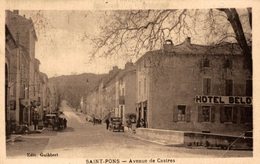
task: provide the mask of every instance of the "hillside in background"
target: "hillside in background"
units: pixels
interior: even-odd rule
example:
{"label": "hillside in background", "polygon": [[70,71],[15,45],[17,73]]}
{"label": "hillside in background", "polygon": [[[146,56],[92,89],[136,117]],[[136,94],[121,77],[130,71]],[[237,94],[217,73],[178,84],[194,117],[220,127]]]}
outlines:
{"label": "hillside in background", "polygon": [[58,92],[63,100],[67,100],[67,102],[73,106],[73,107],[78,108],[80,104],[80,101],[81,97],[85,95],[90,91],[98,84],[99,80],[107,74],[99,74],[99,75],[91,73],[83,73],[85,74],[73,75],[66,75],[55,77],[53,77],[49,79],[49,83],[52,85],[55,85],[57,88]]}

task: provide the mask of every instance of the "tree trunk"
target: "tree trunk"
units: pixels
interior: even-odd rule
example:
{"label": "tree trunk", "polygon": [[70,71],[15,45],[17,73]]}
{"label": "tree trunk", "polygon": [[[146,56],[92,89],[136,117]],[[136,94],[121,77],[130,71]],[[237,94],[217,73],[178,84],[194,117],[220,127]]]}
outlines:
{"label": "tree trunk", "polygon": [[[221,11],[225,12],[231,25],[236,36],[236,39],[242,50],[244,55],[245,55],[245,63],[248,69],[252,72],[252,57],[251,48],[248,44],[245,36],[244,33],[239,16],[235,8],[230,8],[232,9],[218,9]],[[250,20],[250,16],[249,14],[249,18]],[[250,23],[251,25],[251,22]]]}

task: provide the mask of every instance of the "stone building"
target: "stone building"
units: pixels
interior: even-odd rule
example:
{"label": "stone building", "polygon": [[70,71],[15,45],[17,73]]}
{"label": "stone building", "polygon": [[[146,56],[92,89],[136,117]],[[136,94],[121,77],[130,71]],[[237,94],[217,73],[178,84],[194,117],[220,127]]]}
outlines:
{"label": "stone building", "polygon": [[39,91],[40,97],[40,107],[39,109],[40,119],[42,119],[44,114],[47,114],[48,109],[49,105],[49,95],[48,80],[48,76],[44,73],[40,72],[40,93]]}
{"label": "stone building", "polygon": [[185,131],[208,131],[216,133],[221,133],[240,134],[247,130],[252,130],[252,74],[245,64],[244,57],[240,48],[237,44],[227,42],[212,46],[191,44],[191,38],[187,38],[182,44],[174,46],[171,41],[167,41],[162,50],[150,51],[145,54],[136,62],[137,70],[137,101],[136,109],[139,120],[144,119],[145,123],[145,127],[159,129],[167,129]]}
{"label": "stone building", "polygon": [[116,116],[121,117],[125,125],[125,123],[127,114],[135,114],[136,90],[136,70],[135,66],[132,62],[128,62],[125,64],[125,68],[120,72],[116,78],[116,95],[115,93],[116,99],[116,107],[117,111],[115,112]]}
{"label": "stone building", "polygon": [[15,106],[15,109],[11,110],[10,115],[12,120],[19,124],[28,123],[29,113],[30,99],[29,95],[30,91],[30,82],[29,78],[30,74],[30,63],[32,59],[30,55],[34,52],[34,44],[35,40],[29,39],[29,35],[30,36],[37,39],[34,29],[33,24],[31,19],[28,19],[20,15],[17,9],[13,11],[6,11],[6,24],[12,34],[16,36],[14,38],[17,44],[17,52],[12,53],[10,63],[10,77],[11,81],[10,88],[11,104],[16,104],[11,106]]}
{"label": "stone building", "polygon": [[110,70],[108,74],[98,82],[97,86],[89,93],[85,99],[84,103],[85,109],[82,111],[90,116],[95,116],[95,118],[102,119],[106,118],[109,115],[115,115],[116,109],[116,77],[119,73],[122,70],[115,66],[114,66],[112,70]]}
{"label": "stone building", "polygon": [[[11,115],[10,114],[11,110],[15,110],[15,98],[14,93],[10,93],[11,89],[13,91],[16,85],[15,80],[16,82],[16,78],[14,76],[13,72],[10,71],[11,64],[10,64],[13,57],[16,57],[16,55],[19,55],[18,46],[15,40],[13,35],[10,31],[7,25],[5,23],[5,117],[6,133],[7,137],[10,133],[11,124],[11,120],[14,120],[15,120],[15,116],[13,116],[13,119],[11,119]],[[12,78],[11,80],[11,75],[15,78]],[[14,68],[13,71],[15,71]],[[11,97],[12,95],[12,99]]]}
{"label": "stone building", "polygon": [[[40,61],[35,58],[35,45],[37,38],[33,22],[31,18],[27,18],[24,16],[19,15],[19,11],[17,10],[12,11],[6,10],[6,56],[8,56],[6,59],[6,70],[7,74],[6,78],[7,82],[6,88],[7,92],[6,99],[6,109],[8,117],[7,119],[14,124],[13,129],[14,130],[16,126],[23,124],[31,125],[32,121],[33,113],[37,111],[42,113],[43,107],[42,98],[48,95],[43,95],[43,88],[45,91],[46,80],[48,77],[41,79],[41,74],[39,69]],[[13,47],[14,44],[16,48],[10,48]],[[11,41],[13,42],[11,45]]]}

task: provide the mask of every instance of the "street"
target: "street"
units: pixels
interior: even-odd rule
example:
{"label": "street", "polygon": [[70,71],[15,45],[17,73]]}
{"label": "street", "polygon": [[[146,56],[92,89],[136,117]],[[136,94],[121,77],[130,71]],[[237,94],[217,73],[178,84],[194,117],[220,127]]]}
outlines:
{"label": "street", "polygon": [[194,149],[182,147],[164,146],[147,141],[138,139],[128,132],[112,132],[105,129],[105,124],[97,125],[85,121],[85,115],[81,113],[77,113],[73,109],[63,102],[61,107],[68,121],[68,126],[65,130],[59,131],[53,131],[50,129],[46,129],[42,134],[31,134],[22,136],[21,142],[7,143],[7,158],[30,158],[41,157],[40,154],[53,154],[53,158],[127,158],[147,158],[154,157],[152,158],[163,157],[167,158],[184,157],[251,157],[253,153],[250,151],[228,151],[220,150],[198,149]]}

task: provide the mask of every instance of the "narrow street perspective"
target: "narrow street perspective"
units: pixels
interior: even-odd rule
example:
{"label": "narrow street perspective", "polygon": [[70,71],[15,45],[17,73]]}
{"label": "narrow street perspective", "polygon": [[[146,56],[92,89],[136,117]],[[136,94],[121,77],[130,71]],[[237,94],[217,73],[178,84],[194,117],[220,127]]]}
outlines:
{"label": "narrow street perspective", "polygon": [[[253,157],[254,145],[253,138],[254,130],[252,44],[252,8],[209,8],[205,9],[119,10],[5,10],[5,31],[5,132],[6,158],[20,159],[49,158],[53,159],[66,158],[127,159],[131,158],[138,159],[164,158],[173,162],[172,158],[212,158]],[[163,159],[160,163],[166,163]]]}
{"label": "narrow street perspective", "polygon": [[[163,157],[167,158],[178,157],[244,157],[252,156],[252,151],[237,151],[231,150],[227,151],[200,149],[189,149],[181,147],[175,147],[171,145],[166,146],[161,144],[156,143],[156,141],[138,139],[135,135],[130,132],[124,133],[114,133],[106,129],[105,124],[93,125],[93,123],[86,122],[84,115],[77,112],[63,101],[61,109],[63,110],[64,114],[68,120],[68,127],[61,131],[52,131],[52,129],[45,129],[41,134],[25,135],[21,137],[19,142],[7,144],[7,156],[16,158],[27,157],[27,153],[32,153],[30,158],[39,157],[41,153],[46,155],[51,153],[54,156],[65,158],[82,158],[86,157],[97,158],[149,158],[156,157],[157,154],[163,154]],[[33,156],[32,154],[36,154],[38,156]]]}

